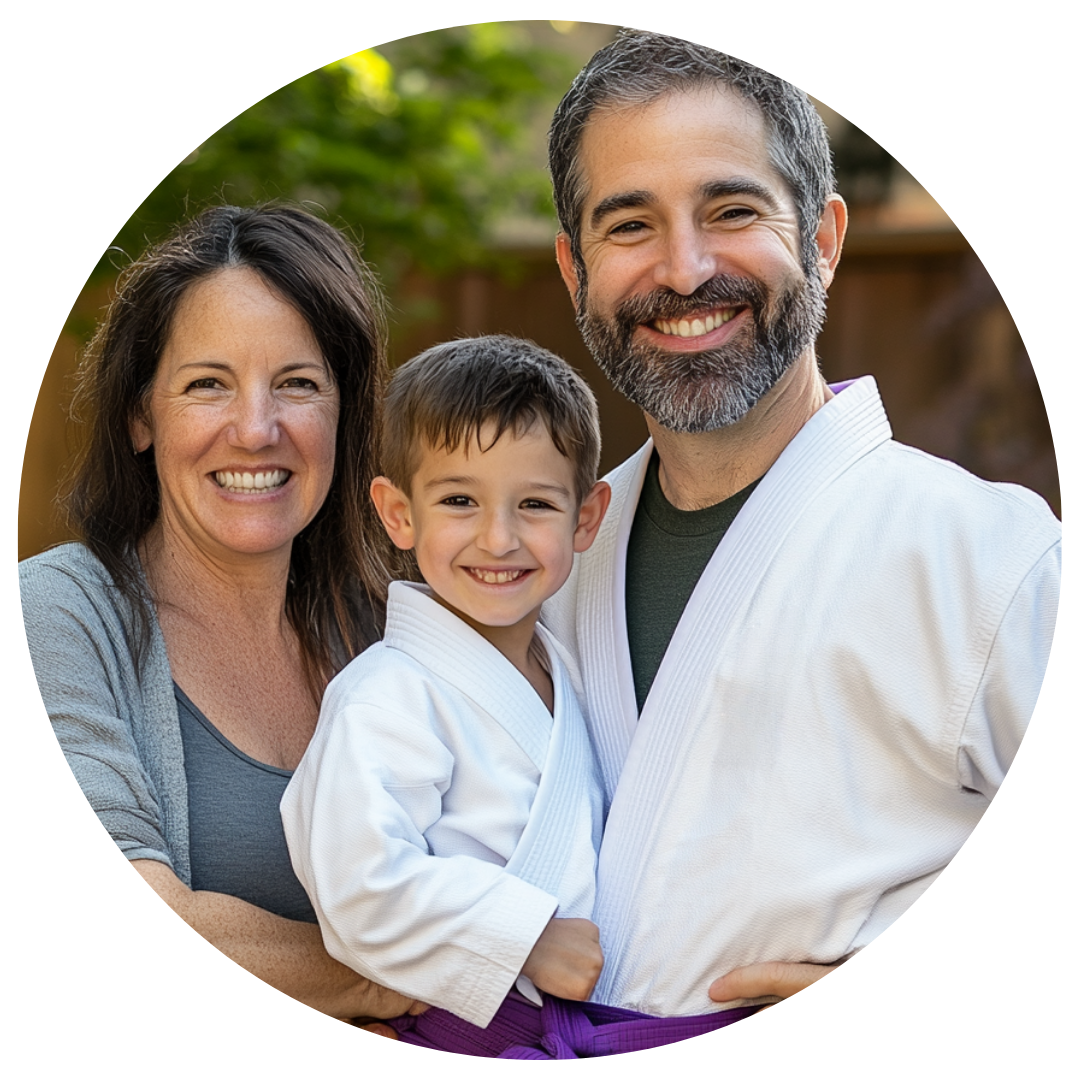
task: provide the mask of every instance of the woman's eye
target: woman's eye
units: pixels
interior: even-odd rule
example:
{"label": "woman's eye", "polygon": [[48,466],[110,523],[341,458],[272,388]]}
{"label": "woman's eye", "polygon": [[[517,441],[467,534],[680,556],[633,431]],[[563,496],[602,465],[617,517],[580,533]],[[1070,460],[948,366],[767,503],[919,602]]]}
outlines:
{"label": "woman's eye", "polygon": [[282,384],[284,388],[317,389],[317,384],[310,378],[296,376],[288,379]]}
{"label": "woman's eye", "polygon": [[217,388],[219,384],[218,380],[212,376],[195,380],[188,385],[188,390],[207,389]]}

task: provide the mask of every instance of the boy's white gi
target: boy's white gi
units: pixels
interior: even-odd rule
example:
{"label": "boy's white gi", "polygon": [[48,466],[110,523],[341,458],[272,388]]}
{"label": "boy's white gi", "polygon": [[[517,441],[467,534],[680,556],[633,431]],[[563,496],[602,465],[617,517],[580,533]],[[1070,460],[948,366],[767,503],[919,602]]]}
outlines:
{"label": "boy's white gi", "polygon": [[432,598],[425,586],[395,583],[390,587],[385,638],[352,661],[328,686],[315,735],[283,797],[282,815],[295,871],[311,896],[329,953],[354,970],[409,997],[446,1008],[474,1024],[486,1025],[511,987],[537,938],[552,916],[591,918],[602,808],[600,779],[561,647],[541,625],[536,631],[546,651],[555,692],[554,718],[523,675],[483,637]]}

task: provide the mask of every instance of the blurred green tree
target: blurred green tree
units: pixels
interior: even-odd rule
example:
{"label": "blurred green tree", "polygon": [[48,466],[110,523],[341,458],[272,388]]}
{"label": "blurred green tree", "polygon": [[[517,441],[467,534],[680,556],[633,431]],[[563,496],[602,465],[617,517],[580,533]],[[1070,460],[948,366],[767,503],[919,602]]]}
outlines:
{"label": "blurred green tree", "polygon": [[280,196],[308,204],[337,225],[351,228],[386,284],[392,284],[411,267],[437,274],[456,267],[498,264],[501,256],[492,241],[495,225],[510,218],[553,217],[548,183],[530,120],[549,113],[577,67],[566,55],[538,45],[519,24],[483,23],[423,34],[349,56],[292,82],[237,116],[198,147],[151,192],[122,229],[94,275],[107,278],[183,218],[205,206],[224,201],[243,205]]}

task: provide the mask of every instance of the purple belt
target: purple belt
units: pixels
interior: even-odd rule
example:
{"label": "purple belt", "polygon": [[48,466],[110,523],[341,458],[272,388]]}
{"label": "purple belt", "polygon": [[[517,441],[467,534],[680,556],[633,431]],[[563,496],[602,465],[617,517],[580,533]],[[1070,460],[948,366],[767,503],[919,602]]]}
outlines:
{"label": "purple belt", "polygon": [[545,996],[543,1008],[537,1008],[514,990],[506,999],[487,1028],[479,1028],[442,1009],[433,1008],[417,1017],[406,1016],[389,1021],[402,1042],[465,1055],[525,1059],[555,1059],[596,1057],[641,1050],[676,1042],[727,1026],[757,1011],[756,1005],[689,1017],[656,1017],[626,1009],[586,1002],[574,1002]]}

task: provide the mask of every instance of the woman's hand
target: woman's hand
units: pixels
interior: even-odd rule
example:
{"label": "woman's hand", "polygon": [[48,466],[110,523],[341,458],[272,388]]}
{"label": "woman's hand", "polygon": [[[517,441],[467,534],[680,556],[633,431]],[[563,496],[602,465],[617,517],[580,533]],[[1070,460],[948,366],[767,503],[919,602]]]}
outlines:
{"label": "woman's hand", "polygon": [[720,1002],[767,997],[787,998],[817,981],[839,966],[784,962],[769,962],[754,964],[735,969],[712,983],[708,991],[710,999],[715,1002]]}

